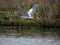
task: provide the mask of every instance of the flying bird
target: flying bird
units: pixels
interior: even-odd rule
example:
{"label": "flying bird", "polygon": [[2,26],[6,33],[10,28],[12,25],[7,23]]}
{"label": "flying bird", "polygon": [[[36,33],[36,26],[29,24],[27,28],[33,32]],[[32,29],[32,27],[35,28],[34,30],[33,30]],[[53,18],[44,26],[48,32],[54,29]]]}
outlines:
{"label": "flying bird", "polygon": [[35,4],[27,13],[23,8],[19,7],[18,8],[19,13],[20,13],[24,16],[20,16],[23,18],[32,18],[30,19],[34,18],[32,16],[38,7],[38,4]]}

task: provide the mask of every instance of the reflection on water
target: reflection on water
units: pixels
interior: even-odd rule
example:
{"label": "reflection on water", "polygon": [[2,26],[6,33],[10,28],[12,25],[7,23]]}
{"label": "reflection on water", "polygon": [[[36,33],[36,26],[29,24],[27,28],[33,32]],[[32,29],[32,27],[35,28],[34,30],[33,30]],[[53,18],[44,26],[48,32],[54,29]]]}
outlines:
{"label": "reflection on water", "polygon": [[[30,28],[32,29],[28,28],[29,29],[26,28],[24,29],[13,27],[8,28],[10,27],[2,27],[4,28],[0,27],[0,45],[60,45],[60,30],[58,29],[49,29],[41,28],[43,29],[37,28]],[[3,31],[2,32],[2,30],[3,30]]]}
{"label": "reflection on water", "polygon": [[17,38],[13,37],[7,37],[9,38],[5,37],[2,37],[4,38],[0,38],[0,45],[60,45],[60,40],[59,40],[52,38],[39,38],[27,37],[21,37]]}

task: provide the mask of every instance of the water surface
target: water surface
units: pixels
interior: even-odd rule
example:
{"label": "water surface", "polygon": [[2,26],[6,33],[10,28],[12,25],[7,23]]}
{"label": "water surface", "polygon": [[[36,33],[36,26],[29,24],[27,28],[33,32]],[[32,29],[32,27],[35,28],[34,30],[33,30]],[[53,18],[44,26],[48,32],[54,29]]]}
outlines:
{"label": "water surface", "polygon": [[5,36],[0,36],[0,45],[60,45],[60,40],[56,38],[41,38],[43,37],[37,38],[38,37],[35,38],[30,36],[26,37],[20,37],[18,38],[14,36],[7,36],[9,37]]}
{"label": "water surface", "polygon": [[[0,28],[0,45],[60,45],[60,31],[53,29],[33,29],[35,28],[28,29],[14,28],[10,27],[12,28],[7,27],[9,28],[3,27],[5,28]],[[2,32],[2,30],[3,30],[3,31]]]}

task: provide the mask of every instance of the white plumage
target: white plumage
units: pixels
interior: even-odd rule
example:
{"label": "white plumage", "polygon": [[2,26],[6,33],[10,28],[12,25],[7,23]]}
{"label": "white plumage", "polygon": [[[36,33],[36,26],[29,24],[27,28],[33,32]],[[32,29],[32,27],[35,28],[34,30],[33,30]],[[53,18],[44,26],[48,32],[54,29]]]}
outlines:
{"label": "white plumage", "polygon": [[21,13],[23,15],[22,18],[34,18],[32,16],[37,8],[38,8],[38,4],[35,4],[27,13],[23,8],[19,7],[18,10],[19,8],[19,13]]}

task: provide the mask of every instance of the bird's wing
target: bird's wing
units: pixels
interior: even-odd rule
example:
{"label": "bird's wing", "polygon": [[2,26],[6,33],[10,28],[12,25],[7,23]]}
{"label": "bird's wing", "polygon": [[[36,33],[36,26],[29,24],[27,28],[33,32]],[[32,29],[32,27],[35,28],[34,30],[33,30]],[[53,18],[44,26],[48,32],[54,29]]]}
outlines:
{"label": "bird's wing", "polygon": [[28,17],[29,16],[25,10],[23,8],[19,7],[18,8],[19,14],[20,12],[23,16],[27,16]]}
{"label": "bird's wing", "polygon": [[33,15],[35,11],[38,7],[38,4],[36,4],[27,12],[29,16]]}

